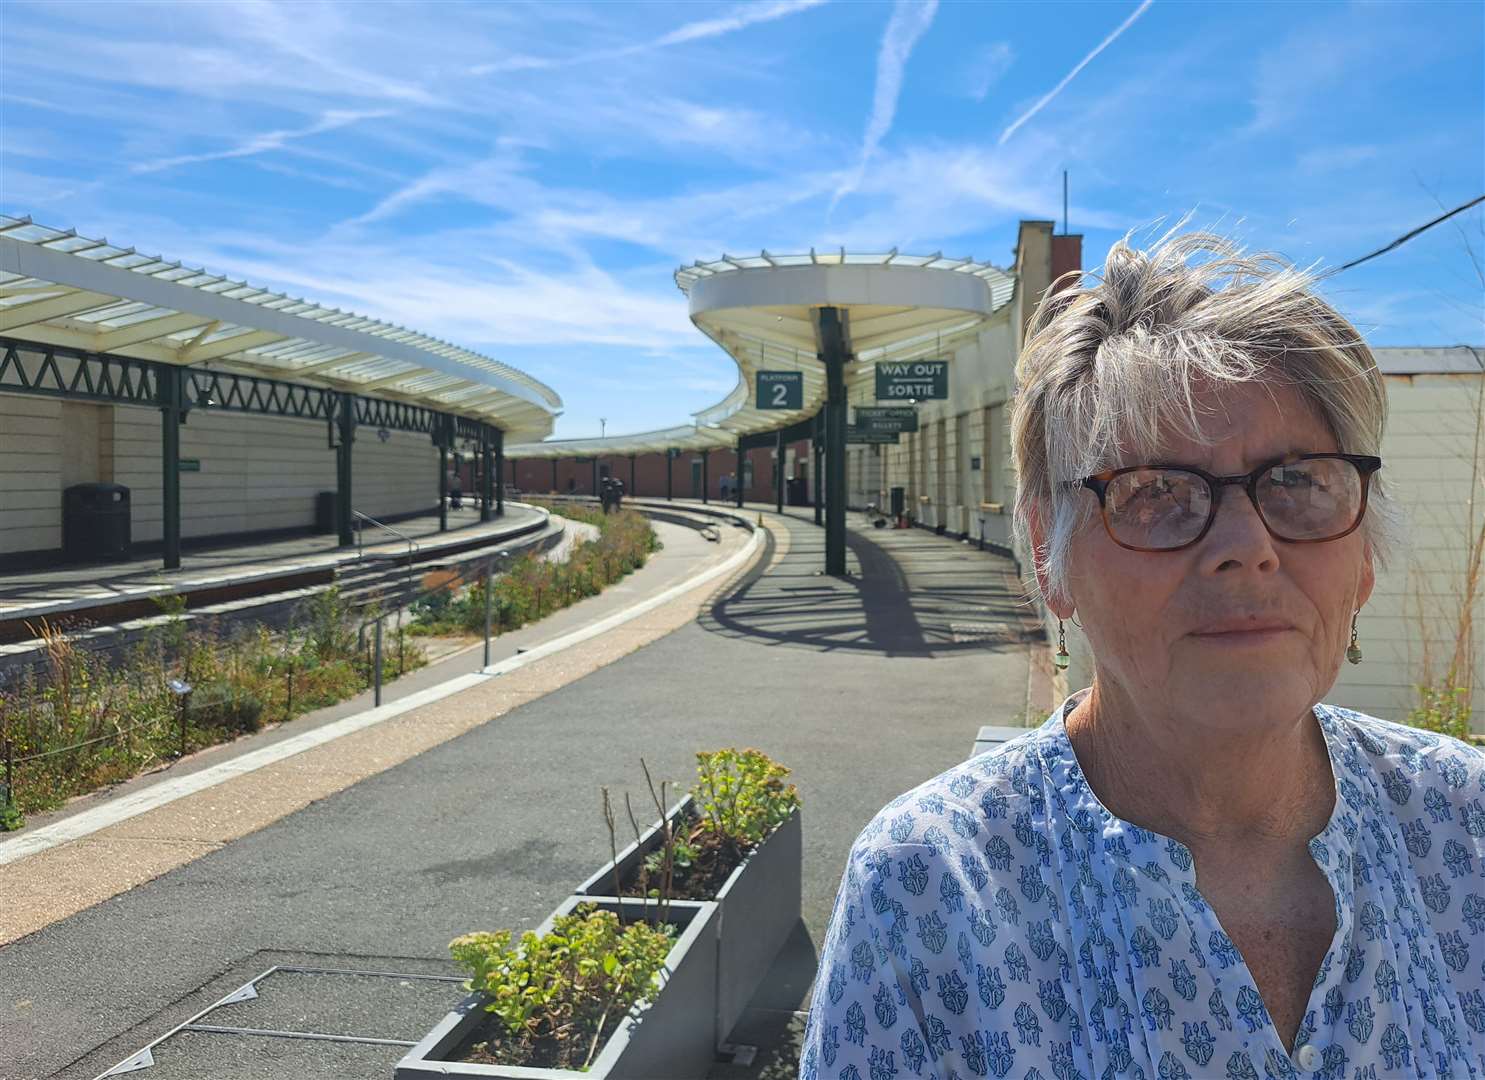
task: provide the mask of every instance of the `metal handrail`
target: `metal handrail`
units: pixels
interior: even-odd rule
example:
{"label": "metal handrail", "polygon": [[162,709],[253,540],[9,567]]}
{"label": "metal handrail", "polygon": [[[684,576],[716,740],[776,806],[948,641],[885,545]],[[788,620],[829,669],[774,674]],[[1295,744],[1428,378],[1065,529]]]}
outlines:
{"label": "metal handrail", "polygon": [[[390,533],[407,543],[409,558],[420,546],[410,537],[361,512],[352,510],[353,518],[369,523]],[[357,543],[358,559],[364,557],[363,546],[364,528],[357,528]]]}

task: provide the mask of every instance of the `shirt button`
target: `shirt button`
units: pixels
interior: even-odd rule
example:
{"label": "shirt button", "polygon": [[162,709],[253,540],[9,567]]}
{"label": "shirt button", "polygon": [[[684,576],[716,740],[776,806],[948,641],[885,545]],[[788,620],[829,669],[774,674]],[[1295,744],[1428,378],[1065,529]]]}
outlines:
{"label": "shirt button", "polygon": [[1317,1072],[1322,1065],[1322,1055],[1318,1048],[1312,1044],[1306,1044],[1299,1049],[1297,1056],[1297,1062],[1300,1068],[1306,1072]]}

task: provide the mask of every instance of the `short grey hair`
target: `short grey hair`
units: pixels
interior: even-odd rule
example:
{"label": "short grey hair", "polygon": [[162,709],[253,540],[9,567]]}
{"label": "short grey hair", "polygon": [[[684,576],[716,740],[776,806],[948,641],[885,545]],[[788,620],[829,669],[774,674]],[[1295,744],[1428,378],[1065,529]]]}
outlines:
{"label": "short grey hair", "polygon": [[[1096,501],[1059,484],[1111,468],[1155,459],[1165,433],[1172,430],[1205,445],[1196,395],[1201,389],[1243,383],[1294,387],[1326,423],[1343,453],[1379,454],[1387,414],[1386,389],[1372,353],[1355,328],[1314,291],[1315,276],[1269,254],[1249,255],[1222,237],[1206,233],[1167,234],[1146,251],[1133,249],[1127,236],[1110,250],[1101,274],[1069,274],[1045,294],[1033,318],[1016,368],[1017,388],[1011,418],[1013,460],[1019,476],[1013,524],[1022,550],[1032,552],[1030,525],[1033,515],[1042,523],[1044,542],[1032,555],[1052,595],[1067,598],[1067,557],[1074,536],[1096,517]],[[1363,533],[1379,566],[1385,566],[1401,541],[1402,519],[1379,476],[1374,476]]]}

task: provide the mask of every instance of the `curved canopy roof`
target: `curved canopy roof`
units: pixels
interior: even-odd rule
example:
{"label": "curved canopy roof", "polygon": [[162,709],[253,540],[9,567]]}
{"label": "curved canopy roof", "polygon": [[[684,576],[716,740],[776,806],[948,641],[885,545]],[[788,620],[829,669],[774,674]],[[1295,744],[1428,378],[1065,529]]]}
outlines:
{"label": "curved canopy roof", "polygon": [[217,369],[323,385],[372,397],[401,401],[494,424],[516,439],[540,439],[548,434],[563,402],[553,390],[525,373],[477,353],[386,322],[335,309],[97,240],[0,214],[0,334],[42,343],[184,365],[207,364]]}
{"label": "curved canopy roof", "polygon": [[553,440],[506,446],[504,451],[507,458],[530,459],[559,459],[571,457],[601,457],[662,452],[672,449],[690,452],[712,449],[730,449],[736,445],[736,434],[714,425],[685,424],[671,428],[600,438]]}
{"label": "curved canopy roof", "polygon": [[[680,268],[674,279],[688,299],[692,322],[727,352],[738,366],[738,382],[722,401],[697,413],[693,425],[637,434],[506,447],[511,457],[644,453],[669,447],[690,450],[735,446],[738,436],[781,428],[815,414],[826,400],[825,370],[816,353],[814,311],[827,305],[847,309],[853,362],[845,370],[848,388],[871,379],[878,360],[909,360],[945,354],[968,341],[1013,298],[1016,280],[1012,273],[972,259],[951,259],[941,255],[849,254],[842,249],[829,254],[729,256]],[[758,409],[754,397],[757,371],[799,370],[803,373],[804,397],[800,410]]]}

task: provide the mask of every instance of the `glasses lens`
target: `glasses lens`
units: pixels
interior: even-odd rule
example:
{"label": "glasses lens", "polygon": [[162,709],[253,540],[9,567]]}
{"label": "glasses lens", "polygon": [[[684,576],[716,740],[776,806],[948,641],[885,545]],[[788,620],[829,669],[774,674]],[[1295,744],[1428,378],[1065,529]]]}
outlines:
{"label": "glasses lens", "polygon": [[1273,533],[1282,539],[1296,541],[1328,539],[1345,533],[1355,525],[1362,508],[1363,478],[1354,464],[1342,458],[1317,458],[1276,466],[1262,475],[1256,486],[1258,504],[1266,523]]}
{"label": "glasses lens", "polygon": [[1135,470],[1118,475],[1109,482],[1105,493],[1104,512],[1110,533],[1116,541],[1130,547],[1152,550],[1177,548],[1193,542],[1206,526],[1211,510],[1212,493],[1206,481],[1197,474],[1175,469],[1152,468]]}

